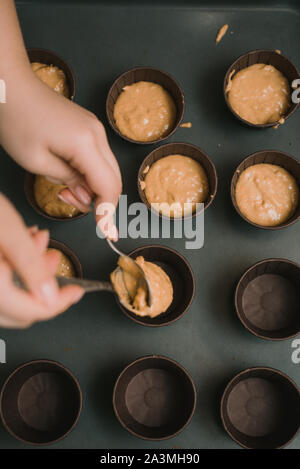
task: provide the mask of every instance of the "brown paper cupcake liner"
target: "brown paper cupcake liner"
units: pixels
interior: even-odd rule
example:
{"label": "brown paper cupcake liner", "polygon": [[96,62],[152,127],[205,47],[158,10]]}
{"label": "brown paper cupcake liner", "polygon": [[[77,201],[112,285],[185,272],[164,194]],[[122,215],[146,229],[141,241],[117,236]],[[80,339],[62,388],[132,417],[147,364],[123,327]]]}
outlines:
{"label": "brown paper cupcake liner", "polygon": [[242,447],[252,449],[272,449],[283,448],[293,440],[300,430],[300,395],[299,388],[287,375],[276,369],[264,367],[258,367],[245,370],[236,375],[228,384],[221,399],[221,417],[224,428],[230,437]]}
{"label": "brown paper cupcake liner", "polygon": [[[149,67],[137,67],[124,73],[115,80],[109,91],[106,102],[106,113],[110,125],[117,135],[130,142],[140,144],[151,144],[160,142],[170,137],[178,128],[183,118],[185,107],[184,95],[180,86],[172,76],[161,70]],[[169,92],[175,103],[177,111],[176,118],[174,126],[167,135],[152,141],[137,141],[123,135],[119,130],[114,119],[114,107],[116,102],[124,87],[140,81],[146,81],[156,83],[160,85]]]}
{"label": "brown paper cupcake liner", "polygon": [[150,245],[148,246],[140,247],[129,253],[130,257],[136,258],[139,256],[143,256],[145,260],[155,263],[164,270],[171,280],[173,288],[173,300],[167,311],[153,318],[146,316],[142,317],[135,314],[126,309],[120,302],[116,296],[118,305],[128,318],[141,325],[153,327],[166,326],[171,324],[181,318],[187,312],[191,305],[195,294],[195,281],[193,272],[191,267],[187,260],[180,254],[176,251],[163,245]]}
{"label": "brown paper cupcake liner", "polygon": [[[225,101],[229,109],[236,118],[245,125],[256,128],[267,128],[272,127],[277,124],[277,122],[262,124],[254,124],[242,118],[234,111],[229,102],[228,98],[227,87],[229,79],[233,77],[238,72],[241,70],[257,63],[262,63],[274,66],[278,70],[286,77],[291,85],[294,79],[300,78],[299,71],[293,62],[282,54],[272,50],[266,50],[262,49],[260,50],[255,50],[244,54],[235,60],[235,61],[229,68],[224,78],[223,89]],[[289,109],[283,117],[285,121],[295,112],[299,105],[300,104],[291,102]],[[291,87],[291,93],[294,91]]]}
{"label": "brown paper cupcake liner", "polygon": [[153,355],[140,358],[129,364],[121,373],[116,382],[113,393],[113,405],[116,416],[123,427],[137,437],[148,440],[164,440],[178,435],[189,423],[194,413],[196,405],[196,391],[194,383],[188,372],[178,363],[166,357]]}
{"label": "brown paper cupcake liner", "polygon": [[83,278],[83,272],[82,265],[79,259],[73,250],[70,248],[65,244],[52,238],[49,241],[49,248],[57,249],[63,252],[70,260],[75,269],[77,279],[78,278]]}
{"label": "brown paper cupcake liner", "polygon": [[87,215],[89,213],[80,213],[73,217],[62,218],[58,217],[51,216],[44,212],[38,205],[35,199],[34,192],[34,183],[35,175],[26,171],[24,179],[24,190],[26,198],[28,202],[35,211],[40,215],[48,219],[53,221],[64,222],[68,221],[77,220]]}
{"label": "brown paper cupcake liner", "polygon": [[[192,158],[201,164],[207,176],[209,185],[209,193],[207,198],[204,203],[204,210],[206,210],[212,203],[216,195],[218,183],[218,179],[216,169],[214,164],[208,155],[201,149],[194,145],[187,143],[177,142],[179,143],[171,143],[160,146],[154,150],[145,158],[140,167],[138,174],[138,180],[137,182],[139,195],[143,203],[151,210],[151,205],[148,201],[142,186],[143,181],[144,182],[146,175],[145,169],[149,167],[150,168],[153,163],[162,158],[174,154],[180,154]],[[161,217],[165,217],[156,211],[154,212]],[[191,216],[196,216],[198,212],[194,212]]]}
{"label": "brown paper cupcake liner", "polygon": [[44,49],[40,48],[31,48],[26,50],[30,61],[31,62],[39,62],[44,64],[57,66],[59,68],[65,73],[70,94],[69,99],[74,101],[76,86],[75,77],[71,68],[64,59],[63,59],[55,53],[49,50]]}
{"label": "brown paper cupcake liner", "polygon": [[239,281],[235,291],[235,306],[238,317],[244,326],[253,334],[261,338],[271,340],[282,340],[291,338],[300,333],[299,299],[300,283],[300,266],[292,261],[285,259],[275,259],[263,260],[253,265],[244,273]]}
{"label": "brown paper cupcake liner", "polygon": [[256,164],[260,164],[264,163],[277,165],[282,167],[290,173],[295,179],[300,190],[300,164],[296,159],[289,154],[274,150],[263,150],[252,154],[243,160],[235,170],[231,183],[231,197],[233,205],[238,214],[247,222],[256,227],[268,230],[277,230],[291,225],[299,220],[300,216],[300,202],[294,214],[289,219],[277,226],[263,226],[255,223],[247,219],[241,212],[236,202],[235,195],[236,186],[239,178],[242,172],[249,167]]}
{"label": "brown paper cupcake liner", "polygon": [[0,412],[4,426],[11,435],[23,442],[38,445],[54,443],[67,436],[73,429],[77,423],[82,409],[82,395],[79,383],[71,371],[58,362],[47,360],[34,360],[20,366],[8,377],[3,386],[0,397]]}

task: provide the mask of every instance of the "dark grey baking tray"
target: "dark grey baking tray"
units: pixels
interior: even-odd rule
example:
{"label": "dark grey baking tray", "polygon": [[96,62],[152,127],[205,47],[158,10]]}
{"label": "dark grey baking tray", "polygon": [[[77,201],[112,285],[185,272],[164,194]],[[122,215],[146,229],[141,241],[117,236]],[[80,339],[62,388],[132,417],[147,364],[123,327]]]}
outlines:
{"label": "dark grey baking tray", "polygon": [[[130,202],[139,200],[136,185],[137,172],[142,159],[155,147],[133,145],[119,138],[110,129],[105,118],[105,101],[108,90],[117,75],[135,66],[147,65],[163,69],[172,74],[183,87],[186,100],[185,122],[192,121],[192,129],[179,129],[169,141],[185,141],[199,146],[212,157],[218,171],[219,185],[216,199],[205,215],[205,246],[199,251],[185,251],[182,240],[154,240],[176,248],[189,259],[196,277],[196,296],[191,309],[183,318],[171,326],[153,329],[140,326],[125,318],[110,294],[91,294],[66,313],[53,321],[36,325],[28,330],[0,330],[0,337],[7,342],[7,364],[0,364],[0,376],[2,383],[12,369],[24,361],[40,358],[58,360],[71,369],[80,381],[83,393],[83,412],[78,424],[68,438],[54,446],[61,448],[237,448],[221,427],[219,415],[219,400],[226,384],[236,372],[247,367],[263,365],[279,368],[300,384],[300,366],[291,362],[291,341],[274,343],[255,338],[239,323],[234,309],[233,294],[236,283],[247,267],[259,260],[269,257],[284,257],[299,262],[299,224],[274,232],[256,229],[240,219],[232,207],[230,197],[230,180],[236,166],[248,154],[263,149],[278,149],[298,157],[300,149],[300,110],[280,128],[260,131],[244,127],[230,114],[223,100],[222,85],[225,72],[234,59],[246,51],[261,48],[279,49],[300,67],[300,6],[298,1],[273,1],[249,2],[194,1],[128,2],[57,2],[51,1],[19,2],[18,9],[27,47],[44,47],[57,52],[72,66],[77,82],[76,101],[96,113],[106,125],[110,142],[120,164],[124,180],[124,192],[128,194]],[[124,366],[135,358],[147,354],[164,354],[180,362],[193,375],[198,391],[198,403],[194,418],[188,428],[174,439],[160,443],[140,440],[129,434],[120,426],[113,413],[111,400],[114,381]],[[1,151],[0,160],[0,186],[24,216],[27,223],[50,228],[52,237],[66,243],[79,255],[86,277],[107,279],[117,260],[104,241],[96,237],[94,221],[92,215],[71,223],[55,223],[38,216],[26,202],[23,191],[23,171]],[[0,448],[19,448],[23,446],[15,440],[0,426]],[[126,252],[153,240],[120,240],[120,246]],[[225,23],[229,24],[229,31],[219,44],[215,45],[216,31]],[[299,436],[289,447],[300,448]]]}

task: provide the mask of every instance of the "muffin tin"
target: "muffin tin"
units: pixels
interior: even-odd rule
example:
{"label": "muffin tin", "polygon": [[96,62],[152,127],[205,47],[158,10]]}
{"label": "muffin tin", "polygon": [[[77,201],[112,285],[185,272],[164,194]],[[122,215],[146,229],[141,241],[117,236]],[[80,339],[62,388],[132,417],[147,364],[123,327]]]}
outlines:
{"label": "muffin tin", "polygon": [[[216,166],[219,178],[218,193],[210,210],[205,212],[205,246],[200,251],[184,250],[184,240],[163,240],[187,258],[193,270],[196,286],[195,299],[188,312],[177,323],[161,328],[141,327],[124,317],[111,295],[88,295],[67,313],[50,322],[38,324],[25,332],[1,330],[1,338],[6,340],[11,362],[2,366],[3,375],[7,376],[13,363],[44,356],[66,364],[79,377],[87,398],[86,414],[68,438],[57,443],[57,447],[149,448],[160,447],[160,443],[136,438],[122,428],[114,415],[111,402],[115,383],[122,370],[137,357],[158,353],[169,357],[186,368],[193,378],[199,395],[197,407],[190,425],[162,447],[189,448],[235,448],[235,444],[222,429],[220,416],[216,415],[225,386],[229,379],[242,369],[267,364],[283,371],[298,383],[298,366],[291,361],[292,341],[273,342],[256,338],[242,327],[234,311],[234,288],[243,272],[251,265],[266,258],[285,258],[297,262],[299,223],[282,230],[271,231],[259,230],[241,220],[233,208],[230,199],[230,180],[236,167],[246,155],[267,148],[276,148],[297,157],[300,147],[297,113],[281,127],[256,134],[232,117],[224,101],[222,84],[228,68],[235,58],[256,47],[278,48],[299,65],[300,57],[294,38],[299,28],[298,17],[292,7],[281,10],[274,9],[266,2],[267,15],[262,15],[260,10],[244,10],[240,3],[234,12],[225,1],[221,10],[203,2],[191,8],[185,4],[178,10],[170,0],[157,9],[143,2],[135,9],[127,4],[116,13],[116,9],[95,1],[91,7],[71,2],[53,6],[51,2],[20,4],[18,9],[27,46],[36,45],[48,47],[56,51],[70,63],[76,77],[78,102],[97,113],[105,123],[105,99],[115,76],[138,65],[151,66],[170,73],[181,85],[186,98],[185,121],[192,121],[192,129],[176,129],[173,139],[191,143],[205,150]],[[50,228],[53,237],[64,240],[79,255],[88,278],[106,278],[116,263],[104,242],[96,237],[93,217],[86,217],[76,224],[53,223],[31,210],[24,198],[22,179],[24,173],[7,158],[1,158],[1,188],[18,207],[28,223]],[[139,167],[149,152],[145,146],[128,144],[112,131],[108,135],[113,150],[118,157],[124,176],[124,192],[128,193],[130,202],[138,200],[136,178]],[[120,248],[129,253],[134,247],[161,241],[120,239]],[[214,40],[217,30],[225,23],[229,24],[228,32],[216,47]],[[2,432],[1,437],[2,446],[16,448],[21,444]],[[283,24],[290,24],[283,35],[277,36]],[[300,445],[298,437],[290,444],[294,449]],[[72,48],[65,39],[67,34],[72,40]],[[77,34],[79,24],[84,25]]]}

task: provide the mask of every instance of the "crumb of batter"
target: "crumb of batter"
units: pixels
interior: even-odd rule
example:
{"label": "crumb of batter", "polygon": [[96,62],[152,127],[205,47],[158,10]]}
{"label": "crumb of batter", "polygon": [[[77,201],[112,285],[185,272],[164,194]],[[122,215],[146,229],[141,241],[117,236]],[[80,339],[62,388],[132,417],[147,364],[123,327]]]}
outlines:
{"label": "crumb of batter", "polygon": [[144,174],[147,174],[150,168],[150,167],[148,164],[143,171]]}
{"label": "crumb of batter", "polygon": [[69,98],[70,94],[65,73],[59,68],[57,66],[44,64],[37,62],[32,62],[31,65],[32,69],[38,78],[59,94]]}
{"label": "crumb of batter", "polygon": [[138,181],[140,182],[140,186],[142,190],[144,190],[146,186],[145,182],[142,180]]}
{"label": "crumb of batter", "polygon": [[228,29],[229,25],[228,24],[224,24],[219,30],[216,37],[216,43],[219,43],[222,39],[226,33]]}
{"label": "crumb of batter", "polygon": [[186,122],[188,123],[182,123],[180,126],[180,127],[185,128],[191,128],[192,127],[192,123],[190,122]]}
{"label": "crumb of batter", "polygon": [[173,129],[176,119],[176,107],[173,99],[167,90],[160,85],[155,83],[144,81],[140,81],[124,87],[114,106],[114,118],[116,125],[121,133],[125,136],[136,141],[153,141],[165,136]]}
{"label": "crumb of batter", "polygon": [[293,215],[299,203],[299,188],[295,179],[290,173],[280,166],[272,164],[267,164],[263,163],[253,165],[249,167],[241,173],[236,186],[235,197],[238,208],[245,217],[252,222],[262,226],[276,226],[282,224]]}

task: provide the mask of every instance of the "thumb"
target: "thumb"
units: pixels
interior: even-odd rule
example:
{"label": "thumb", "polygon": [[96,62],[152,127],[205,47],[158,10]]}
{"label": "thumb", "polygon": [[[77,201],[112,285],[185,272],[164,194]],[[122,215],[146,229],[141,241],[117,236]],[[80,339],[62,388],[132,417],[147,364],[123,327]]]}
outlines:
{"label": "thumb", "polygon": [[3,254],[11,266],[20,276],[30,291],[43,303],[49,305],[53,304],[56,300],[58,293],[58,286],[53,275],[48,270],[45,256],[41,253],[34,240],[25,225],[21,217],[10,202],[0,193],[0,198],[1,214],[5,222],[0,224],[0,247]]}

